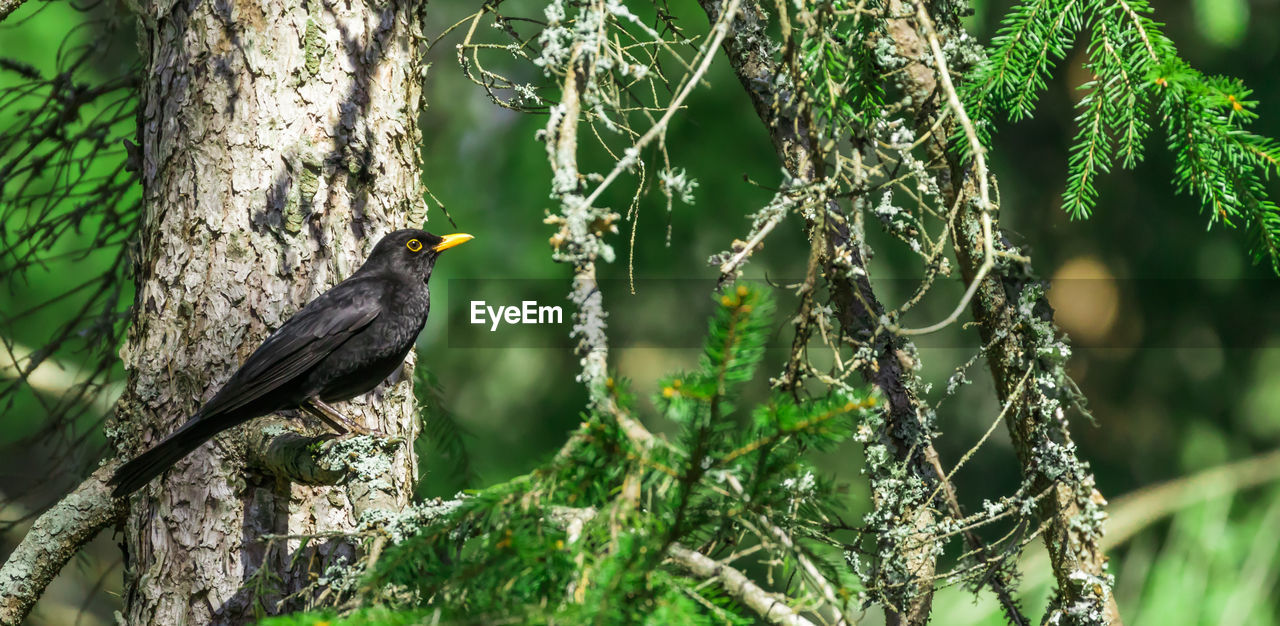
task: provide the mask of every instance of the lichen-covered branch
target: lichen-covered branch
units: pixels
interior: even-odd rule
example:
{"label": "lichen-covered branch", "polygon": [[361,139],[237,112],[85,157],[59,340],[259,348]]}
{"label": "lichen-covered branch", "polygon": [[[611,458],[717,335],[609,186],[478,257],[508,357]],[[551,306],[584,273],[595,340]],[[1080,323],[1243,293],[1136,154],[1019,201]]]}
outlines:
{"label": "lichen-covered branch", "polygon": [[[934,133],[929,148],[932,155],[948,163],[951,177],[944,193],[957,208],[954,248],[963,278],[976,289],[970,305],[984,343],[988,345],[987,358],[1001,401],[1017,403],[1005,418],[1025,478],[1032,492],[1051,491],[1038,503],[1040,517],[1048,522],[1045,540],[1058,584],[1053,620],[1074,624],[1120,623],[1120,618],[1100,542],[1105,503],[1086,464],[1077,457],[1064,414],[1074,400],[1064,367],[1071,350],[1057,334],[1044,289],[1032,276],[1029,262],[995,264],[989,275],[981,270],[991,264],[984,250],[1014,254],[998,228],[998,206],[985,211],[978,199],[982,192],[971,163],[947,148],[946,133]],[[906,58],[910,68],[900,75],[926,127],[937,113],[938,82],[924,57],[931,46],[926,37],[961,33],[957,15],[933,15],[940,33],[933,33],[923,4],[895,1],[890,3],[891,14],[903,17],[890,20],[888,31],[900,55]],[[1021,381],[1029,370],[1028,391],[1020,394]]]}
{"label": "lichen-covered branch", "polygon": [[[1058,583],[1058,601],[1053,609],[1064,614],[1066,624],[1120,624],[1120,615],[1111,591],[1111,578],[1101,543],[1106,502],[1097,489],[1089,466],[1077,456],[1064,413],[1074,400],[1064,367],[1071,350],[1050,322],[1031,311],[1050,311],[1042,286],[1021,274],[1029,268],[1004,268],[985,279],[970,305],[983,340],[994,343],[987,356],[1000,400],[1017,402],[1017,411],[1011,411],[1006,421],[1025,479],[1031,481],[1031,490],[1052,489],[1051,494],[1040,501],[1038,515],[1050,523],[1044,537]],[[980,244],[979,218],[970,210],[961,210],[956,245],[963,275],[970,276],[982,262],[965,249]],[[1014,397],[1021,370],[1032,367],[1031,392]]]}
{"label": "lichen-covered branch", "polygon": [[574,264],[574,278],[570,299],[576,307],[571,335],[578,340],[577,350],[582,367],[579,379],[588,389],[593,404],[610,402],[602,391],[607,374],[608,347],[606,329],[607,313],[603,306],[603,296],[596,281],[595,263],[599,257],[612,258],[613,250],[601,240],[604,232],[614,228],[612,224],[618,217],[616,213],[603,209],[594,209],[583,199],[577,163],[577,132],[581,107],[579,85],[582,80],[580,67],[589,66],[593,57],[583,58],[583,44],[574,45],[565,72],[561,102],[553,107],[546,128],[547,153],[553,172],[552,196],[561,200],[561,213],[545,220],[559,226],[561,230],[552,239],[556,260]]}
{"label": "lichen-covered branch", "polygon": [[[886,420],[874,446],[880,446],[893,458],[891,463],[869,465],[877,501],[876,517],[899,532],[883,534],[877,581],[890,623],[924,624],[929,617],[936,564],[936,542],[928,533],[935,520],[932,507],[909,495],[929,493],[938,480],[924,453],[931,447],[929,429],[923,422],[912,373],[904,370],[905,339],[877,330],[884,310],[870,286],[861,247],[839,205],[830,198],[819,201],[820,210],[807,213],[808,228],[830,286],[837,317],[846,332],[867,342],[869,357],[859,364],[863,376],[881,390],[887,401]],[[823,158],[803,112],[796,80],[774,59],[762,7],[751,1],[733,22],[733,31],[722,46],[764,126],[794,186],[820,186],[824,180]],[[719,0],[699,0],[712,23],[719,20],[725,4]]]}
{"label": "lichen-covered branch", "polygon": [[0,569],[0,624],[16,624],[21,623],[63,566],[105,527],[121,520],[127,511],[125,500],[111,498],[111,488],[105,483],[120,463],[113,461],[98,468],[73,491],[40,515]]}
{"label": "lichen-covered branch", "polygon": [[[770,521],[767,516],[761,514],[756,516],[756,521],[761,527],[754,530],[764,542],[778,542],[786,551],[794,554],[803,577],[818,590],[819,594],[832,610],[836,612],[835,625],[840,626],[855,624],[857,620],[844,612],[845,605],[838,597],[838,593],[818,570],[814,562],[799,549],[790,533]],[[748,500],[743,486],[737,478],[727,474],[725,481],[736,494]]]}
{"label": "lichen-covered branch", "polygon": [[[578,130],[584,111],[613,125],[601,111],[601,94],[610,79],[608,67],[614,63],[603,26],[613,19],[635,19],[618,3],[595,2],[583,6],[570,31],[564,7],[552,2],[547,13],[552,22],[542,36],[543,42],[570,42],[566,50],[562,44],[548,45],[539,61],[548,75],[561,77],[561,101],[552,107],[543,136],[552,173],[552,197],[560,200],[560,212],[544,220],[560,229],[551,239],[555,260],[574,265],[574,286],[569,298],[576,306],[572,336],[577,338],[582,371],[578,379],[588,386],[592,404],[608,408],[610,401],[605,388],[608,350],[605,320],[607,316],[595,276],[597,259],[611,261],[615,253],[604,240],[605,233],[615,232],[619,214],[594,206],[602,193],[625,172],[643,166],[639,158],[642,149],[665,134],[668,124],[708,71],[716,49],[729,31],[729,17],[718,22],[703,48],[699,65],[687,75],[678,93],[668,102],[662,115],[626,149],[610,169],[588,193],[577,164]],[[729,0],[728,16],[734,15],[739,0]]]}
{"label": "lichen-covered branch", "polygon": [[[791,608],[791,600],[784,595],[767,591],[736,568],[677,543],[672,543],[668,548],[667,557],[699,578],[717,581],[727,593],[754,611],[769,623],[791,626],[814,626],[812,622]],[[586,508],[554,507],[549,511],[548,520],[566,530],[568,543],[574,543],[579,539],[584,525],[597,516],[596,509]]]}
{"label": "lichen-covered branch", "polygon": [[26,0],[0,0],[0,22],[3,22],[8,16],[19,8]]}

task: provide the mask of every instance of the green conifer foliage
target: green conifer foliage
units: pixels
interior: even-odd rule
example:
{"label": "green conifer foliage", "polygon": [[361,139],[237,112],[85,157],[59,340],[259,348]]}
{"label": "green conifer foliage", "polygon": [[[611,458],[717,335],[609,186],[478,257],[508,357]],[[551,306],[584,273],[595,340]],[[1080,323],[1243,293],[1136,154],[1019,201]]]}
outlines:
{"label": "green conifer foliage", "polygon": [[1068,176],[1062,207],[1074,217],[1086,218],[1098,203],[1096,179],[1116,165],[1130,169],[1142,160],[1146,137],[1158,126],[1176,162],[1172,179],[1178,191],[1196,195],[1208,213],[1209,222],[1249,229],[1255,262],[1267,262],[1280,274],[1280,211],[1266,186],[1272,174],[1280,174],[1280,144],[1245,129],[1257,116],[1250,91],[1237,79],[1205,75],[1187,65],[1154,18],[1146,0],[1024,0],[1007,13],[985,59],[969,73],[965,88],[966,109],[979,121],[985,144],[997,115],[1003,112],[1012,122],[1031,116],[1055,62],[1064,58],[1081,30],[1088,36],[1088,60],[1085,66],[1094,78],[1080,87],[1089,93],[1077,104],[1077,131],[1068,161]]}
{"label": "green conifer foliage", "polygon": [[341,616],[333,611],[269,619],[265,624],[385,624],[437,619],[447,622],[717,624],[752,623],[754,614],[719,586],[691,575],[671,554],[687,548],[717,558],[758,545],[758,556],[734,564],[772,568],[779,597],[800,612],[834,600],[855,611],[860,585],[842,561],[845,547],[827,537],[833,489],[804,459],[804,452],[849,440],[856,422],[872,416],[875,398],[865,393],[840,393],[814,399],[799,399],[781,392],[747,411],[733,408],[742,384],[753,379],[773,327],[774,302],[765,289],[741,284],[720,291],[698,368],[662,378],[654,402],[663,416],[679,425],[679,434],[670,441],[625,427],[636,406],[625,380],[605,383],[615,406],[592,412],[557,457],[525,476],[465,495],[451,511],[410,528],[377,559],[362,581],[355,599],[364,607]]}

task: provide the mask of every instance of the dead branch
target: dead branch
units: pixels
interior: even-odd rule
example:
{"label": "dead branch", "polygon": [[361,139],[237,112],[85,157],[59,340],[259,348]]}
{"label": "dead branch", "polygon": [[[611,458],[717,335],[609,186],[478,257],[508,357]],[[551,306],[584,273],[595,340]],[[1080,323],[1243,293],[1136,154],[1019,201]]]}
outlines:
{"label": "dead branch", "polygon": [[[1035,311],[1048,311],[1049,319],[1028,319],[1018,308],[1025,289],[1033,288],[1029,260],[1021,257],[1016,264],[992,264],[993,253],[1009,252],[998,226],[998,207],[975,206],[987,181],[978,181],[974,163],[948,150],[945,133],[934,133],[929,153],[950,165],[949,201],[960,207],[953,244],[963,277],[975,295],[968,301],[984,343],[989,343],[988,360],[1001,402],[1018,402],[1005,418],[1024,476],[1032,481],[1032,491],[1053,490],[1039,504],[1038,515],[1048,523],[1045,540],[1058,584],[1060,606],[1072,608],[1064,613],[1096,613],[1112,624],[1122,623],[1111,589],[1101,542],[1105,503],[1087,466],[1076,457],[1065,420],[1051,407],[1058,406],[1041,392],[1041,380],[1052,387],[1060,376],[1038,356],[1045,339],[1036,333],[1051,327],[1051,312],[1044,293],[1035,294]],[[900,54],[911,62],[904,80],[919,109],[924,126],[931,122],[939,85],[933,70],[922,61],[926,50],[939,51],[937,29],[922,2],[894,0],[890,5],[892,15],[910,16],[891,20],[888,32]],[[954,108],[958,101],[948,79],[942,86]],[[1019,395],[1022,376],[1030,368],[1029,392]],[[1051,477],[1044,466],[1046,458],[1058,464]],[[952,16],[946,16],[948,28],[959,29]],[[1053,451],[1047,457],[1037,451]]]}
{"label": "dead branch", "polygon": [[308,436],[285,428],[286,421],[272,417],[255,423],[250,435],[251,440],[246,448],[247,461],[252,466],[291,482],[308,485],[336,485],[348,475],[346,465],[339,459],[326,457],[332,446],[327,444],[336,437],[331,434]]}
{"label": "dead branch", "polygon": [[[920,427],[918,401],[910,387],[909,376],[898,357],[905,340],[887,333],[875,333],[884,310],[871,288],[860,249],[839,206],[832,200],[825,200],[825,210],[814,212],[808,224],[815,251],[826,268],[841,324],[849,334],[867,333],[875,356],[860,368],[863,376],[883,392],[887,400],[888,412],[885,434],[896,461],[929,487],[936,485],[938,478],[927,462],[928,436]],[[808,121],[787,106],[788,100],[797,97],[798,87],[794,79],[774,60],[763,17],[766,13],[757,2],[745,3],[722,47],[772,141],[782,164],[798,185],[822,183],[822,158],[810,134]],[[932,508],[925,506],[910,509],[915,518],[899,520],[907,530],[905,539],[887,546],[905,566],[896,575],[908,577],[909,583],[892,587],[893,597],[886,597],[886,614],[891,623],[923,624],[928,620],[932,599],[932,578],[936,568],[934,543],[927,530],[934,522]],[[700,0],[700,5],[714,24],[719,21],[725,5],[719,0]]]}

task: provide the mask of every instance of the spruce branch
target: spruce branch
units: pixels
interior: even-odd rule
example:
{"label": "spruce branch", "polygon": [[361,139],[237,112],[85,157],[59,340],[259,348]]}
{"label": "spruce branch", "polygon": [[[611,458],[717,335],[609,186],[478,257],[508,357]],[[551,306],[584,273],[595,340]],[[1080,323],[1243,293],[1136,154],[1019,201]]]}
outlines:
{"label": "spruce branch", "polygon": [[[797,545],[791,534],[769,520],[767,516],[761,514],[755,517],[761,527],[753,531],[764,539],[778,542],[788,550],[794,553],[807,583],[817,588],[821,597],[836,614],[835,624],[842,625],[854,624],[858,621],[853,615],[850,606],[838,598],[838,594],[815,564]],[[742,497],[746,492],[736,477],[726,474],[726,482],[734,492]]]}
{"label": "spruce branch", "polygon": [[1090,93],[1078,103],[1077,130],[1067,164],[1067,182],[1062,207],[1074,217],[1087,217],[1098,202],[1096,180],[1116,163],[1131,169],[1142,159],[1145,142],[1158,118],[1175,161],[1173,177],[1177,190],[1199,198],[1211,224],[1221,222],[1230,227],[1244,226],[1249,232],[1254,262],[1267,262],[1280,274],[1279,220],[1265,183],[1279,161],[1275,142],[1250,133],[1244,126],[1256,118],[1248,89],[1236,79],[1204,76],[1178,57],[1176,48],[1152,17],[1153,11],[1147,0],[1024,0],[1009,11],[984,60],[970,73],[962,91],[977,120],[984,141],[999,112],[1014,120],[1029,116],[1051,70],[1049,59],[1064,57],[1078,28],[1091,31],[1086,67],[1094,76],[1082,88]]}
{"label": "spruce branch", "polygon": [[[706,564],[715,562],[719,536],[733,528],[782,528],[778,518],[794,518],[798,501],[819,503],[827,490],[798,459],[800,450],[848,439],[853,417],[865,415],[873,402],[864,396],[828,399],[787,404],[785,409],[754,411],[760,417],[752,429],[733,429],[726,393],[747,380],[758,363],[761,346],[772,331],[769,293],[755,286],[730,286],[717,296],[721,310],[709,322],[703,359],[695,371],[666,377],[657,402],[666,415],[687,428],[675,441],[662,444],[630,417],[632,398],[621,379],[606,386],[611,414],[599,405],[557,457],[534,472],[464,497],[444,515],[431,518],[391,543],[363,585],[375,598],[420,598],[444,608],[444,617],[499,619],[513,614],[532,621],[626,621],[660,607],[680,606],[684,620],[703,610],[731,619],[737,611],[715,608],[706,585],[690,584],[669,570],[672,565],[707,573]],[[768,530],[768,563],[804,563],[805,579],[776,591],[744,582],[725,559],[706,576],[727,585],[725,591],[764,617],[798,623],[795,607],[852,597],[845,582],[811,554],[816,549],[831,550],[821,541],[810,547],[802,536],[780,538]],[[738,475],[760,486],[748,498]],[[637,424],[637,432],[623,431],[619,414]],[[720,416],[709,407],[722,401]]]}
{"label": "spruce branch", "polygon": [[1091,88],[1095,91],[1082,99],[1079,104],[1080,112],[1076,119],[1080,128],[1068,157],[1069,173],[1062,208],[1074,217],[1086,217],[1096,202],[1097,193],[1094,181],[1095,177],[1110,170],[1113,150],[1111,138],[1107,131],[1107,109],[1111,106],[1106,94],[1096,78],[1093,83],[1087,83],[1083,88]]}
{"label": "spruce branch", "polygon": [[[1068,47],[1080,26],[1080,5],[1088,0],[1023,0],[1009,9],[1003,19],[985,59],[972,70],[962,90],[965,102],[976,119],[985,122],[1004,109],[1013,120],[1030,116],[1056,60],[1064,58]],[[990,142],[990,124],[977,125],[982,145]],[[1036,55],[1042,49],[1044,57]]]}

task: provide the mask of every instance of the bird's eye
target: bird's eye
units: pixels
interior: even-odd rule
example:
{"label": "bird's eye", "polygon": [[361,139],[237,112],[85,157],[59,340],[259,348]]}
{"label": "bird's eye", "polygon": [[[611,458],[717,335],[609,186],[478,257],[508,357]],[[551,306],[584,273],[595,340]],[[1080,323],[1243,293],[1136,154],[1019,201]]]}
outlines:
{"label": "bird's eye", "polygon": [[419,252],[423,247],[422,243],[417,239],[411,239],[406,243],[406,247],[412,252]]}

